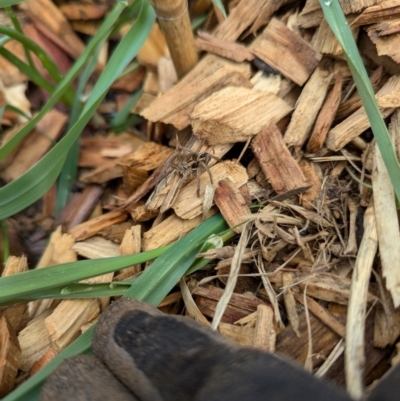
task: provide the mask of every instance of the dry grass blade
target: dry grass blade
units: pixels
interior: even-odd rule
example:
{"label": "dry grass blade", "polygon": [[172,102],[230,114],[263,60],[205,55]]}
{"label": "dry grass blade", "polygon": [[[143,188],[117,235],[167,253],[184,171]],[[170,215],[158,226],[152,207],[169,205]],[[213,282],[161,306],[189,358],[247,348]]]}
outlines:
{"label": "dry grass blade", "polygon": [[390,292],[395,307],[400,306],[400,269],[397,267],[400,260],[400,237],[398,217],[393,188],[379,149],[376,147],[374,156],[375,162],[375,166],[372,177],[373,193],[375,208],[376,220],[379,244],[379,251],[381,259],[382,269],[382,274],[386,281],[386,287]]}
{"label": "dry grass blade", "polygon": [[345,370],[347,389],[350,395],[358,400],[364,395],[363,372],[365,360],[364,347],[365,345],[364,338],[367,300],[369,283],[373,261],[377,250],[377,237],[375,211],[372,200],[364,216],[364,232],[354,268],[351,285],[347,316],[346,331]]}
{"label": "dry grass blade", "polygon": [[249,234],[251,230],[252,224],[250,223],[246,223],[243,228],[242,234],[235,250],[235,253],[232,260],[230,275],[229,275],[225,290],[223,294],[218,302],[215,312],[211,327],[214,331],[217,329],[235,288],[242,261],[243,255],[246,249],[247,244],[249,240]]}

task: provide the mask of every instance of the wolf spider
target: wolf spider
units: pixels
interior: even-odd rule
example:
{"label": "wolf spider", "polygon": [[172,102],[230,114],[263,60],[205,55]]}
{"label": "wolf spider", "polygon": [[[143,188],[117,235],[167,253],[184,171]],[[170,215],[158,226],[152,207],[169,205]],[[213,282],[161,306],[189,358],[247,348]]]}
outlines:
{"label": "wolf spider", "polygon": [[200,177],[203,172],[207,172],[210,178],[211,184],[213,184],[213,180],[211,172],[208,167],[208,163],[213,159],[219,161],[219,158],[207,152],[200,152],[205,141],[199,141],[199,146],[195,149],[191,149],[181,145],[178,140],[176,137],[176,149],[172,155],[165,161],[164,166],[160,173],[155,185],[156,193],[159,188],[168,185],[169,178],[173,183],[169,193],[166,197],[166,204],[163,208],[165,210],[172,205],[182,187],[193,178],[195,172],[196,173],[197,181],[197,189],[196,193],[199,198],[200,196]]}

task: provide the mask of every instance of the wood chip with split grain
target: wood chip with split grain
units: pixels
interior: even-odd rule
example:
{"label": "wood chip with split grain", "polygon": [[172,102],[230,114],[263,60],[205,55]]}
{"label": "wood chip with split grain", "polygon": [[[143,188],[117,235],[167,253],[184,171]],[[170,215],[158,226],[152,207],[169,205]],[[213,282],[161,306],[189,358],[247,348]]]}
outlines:
{"label": "wood chip with split grain", "polygon": [[311,47],[309,43],[285,26],[282,22],[274,17],[265,29],[250,46],[250,50],[259,58],[286,77],[301,86],[306,82],[314,70],[322,56]]}
{"label": "wood chip with split grain", "polygon": [[260,132],[253,140],[251,145],[255,155],[264,173],[270,182],[275,191],[279,194],[290,193],[294,195],[303,191],[311,186],[306,180],[298,164],[289,151],[283,140],[281,133],[275,125],[269,125]]}
{"label": "wood chip with split grain", "polygon": [[273,94],[237,86],[233,87],[234,86],[221,89],[197,104],[190,116],[193,130],[196,136],[207,141],[209,145],[243,142],[255,135],[266,125],[277,123],[285,116],[289,114],[292,109],[284,100]]}

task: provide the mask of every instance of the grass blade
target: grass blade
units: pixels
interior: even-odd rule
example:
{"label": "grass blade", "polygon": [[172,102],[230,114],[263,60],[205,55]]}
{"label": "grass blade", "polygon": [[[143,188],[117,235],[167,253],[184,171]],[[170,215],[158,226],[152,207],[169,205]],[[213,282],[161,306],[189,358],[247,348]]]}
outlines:
{"label": "grass blade", "polygon": [[72,83],[90,56],[95,50],[97,46],[103,38],[109,34],[119,17],[125,6],[119,2],[117,5],[108,16],[99,29],[96,34],[88,44],[85,50],[82,54],[76,61],[70,70],[55,90],[52,96],[47,103],[43,106],[41,110],[35,117],[4,145],[0,149],[0,160],[6,157],[19,143],[26,135],[28,135],[48,111],[52,109],[55,105],[69,89]]}
{"label": "grass blade", "polygon": [[397,199],[400,199],[400,166],[388,131],[377,104],[373,90],[366,71],[349,27],[338,0],[319,0],[321,6],[326,19],[329,25],[342,47],[350,70],[370,122],[372,131],[376,140],[396,194]]}
{"label": "grass blade", "polygon": [[24,1],[25,0],[0,0],[0,6],[1,8],[10,6],[18,4]]}
{"label": "grass blade", "polygon": [[[149,303],[156,305],[168,294],[180,279],[193,261],[197,252],[201,247],[203,242],[211,235],[225,230],[227,226],[221,215],[216,215],[202,223],[185,237],[173,245],[160,257],[135,281],[130,289],[126,292],[124,296],[130,296]],[[36,374],[3,399],[3,401],[22,401],[26,400],[35,401],[39,401],[41,387],[44,381],[47,377],[64,359],[79,354],[86,353],[90,353],[91,341],[94,330],[94,326],[92,326]]]}
{"label": "grass blade", "polygon": [[224,17],[225,18],[227,18],[227,14],[226,13],[225,8],[221,0],[212,0],[213,4],[220,10]]}
{"label": "grass blade", "polygon": [[[49,189],[56,179],[62,168],[60,161],[64,162],[70,148],[77,139],[103,99],[112,83],[119,76],[126,66],[138,52],[152,28],[155,17],[154,10],[144,1],[143,8],[138,18],[118,45],[105,69],[96,84],[86,104],[78,121],[58,143],[44,157],[22,176],[0,189],[0,219],[8,217],[20,211],[38,199]],[[53,169],[57,164],[57,174],[47,172]],[[45,183],[41,183],[42,177],[46,177]],[[40,190],[35,187],[40,185]]]}
{"label": "grass blade", "polygon": [[0,304],[6,304],[12,302],[16,299],[22,299],[25,297],[34,298],[39,295],[44,291],[50,290],[56,287],[64,287],[71,283],[112,272],[137,264],[152,260],[158,257],[169,248],[168,247],[158,248],[158,249],[138,254],[92,260],[87,260],[61,264],[33,270],[1,278],[0,279]]}

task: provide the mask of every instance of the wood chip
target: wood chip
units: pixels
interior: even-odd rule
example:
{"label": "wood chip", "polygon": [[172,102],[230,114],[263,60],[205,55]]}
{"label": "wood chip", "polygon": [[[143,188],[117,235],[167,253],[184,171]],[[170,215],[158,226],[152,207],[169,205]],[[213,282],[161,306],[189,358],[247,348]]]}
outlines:
{"label": "wood chip", "polygon": [[21,350],[18,340],[12,327],[5,317],[3,315],[0,319],[0,392],[0,397],[3,397],[14,389],[15,382],[20,364]]}
{"label": "wood chip", "polygon": [[47,113],[39,123],[34,131],[25,138],[9,166],[2,172],[2,176],[5,180],[10,181],[16,179],[24,173],[45,155],[45,154],[53,145],[53,141],[59,137],[68,118],[66,115],[54,109]]}
{"label": "wood chip", "polygon": [[219,39],[214,36],[202,31],[197,32],[198,37],[195,42],[197,48],[202,51],[206,51],[226,58],[236,62],[251,61],[254,59],[254,55],[244,46],[233,42],[226,41]]}
{"label": "wood chip", "polygon": [[[173,213],[159,224],[143,234],[143,250],[146,251],[158,248],[169,244],[181,238],[201,223],[202,219],[201,214],[191,219],[184,219]],[[208,217],[210,217],[218,211],[213,207],[209,212]]]}
{"label": "wood chip", "polygon": [[161,121],[161,122],[173,124],[177,129],[181,130],[190,124],[189,114],[193,111],[194,107],[204,99],[220,89],[227,86],[234,86],[251,87],[249,80],[250,76],[250,66],[243,64],[234,64],[216,56],[209,55],[201,60],[193,69],[172,88],[154,101],[145,109],[141,113],[142,116],[151,121],[156,122]]}
{"label": "wood chip", "polygon": [[221,213],[228,224],[234,231],[238,233],[242,232],[244,219],[242,216],[252,213],[251,212],[239,190],[230,179],[224,179],[219,182],[215,191],[214,200]]}
{"label": "wood chip", "polygon": [[68,345],[80,334],[81,326],[95,318],[100,312],[99,303],[97,299],[82,299],[80,300],[63,300],[56,308],[52,314],[45,319],[45,326],[51,341],[52,347],[59,351],[63,350]]}
{"label": "wood chip", "polygon": [[[202,214],[202,208],[203,198],[206,186],[210,184],[210,179],[209,174],[206,172],[200,176],[200,195],[198,198],[196,193],[197,183],[197,179],[193,180],[181,190],[172,207],[177,215],[178,216],[184,219],[191,219]],[[229,178],[238,188],[247,182],[247,176],[246,169],[237,163],[230,161],[224,161],[211,167],[210,170],[214,182],[218,182],[222,179]]]}
{"label": "wood chip", "polygon": [[31,321],[28,326],[21,331],[18,336],[18,340],[21,348],[21,355],[19,367],[22,371],[27,372],[31,369],[32,365],[43,356],[43,355],[50,347],[50,338],[45,326],[45,319],[52,313],[52,309],[46,309],[42,314],[32,320]]}
{"label": "wood chip", "polygon": [[326,96],[332,76],[332,74],[329,69],[325,69],[320,66],[315,70],[303,89],[299,97],[289,125],[284,135],[284,142],[290,147],[302,147],[309,137],[314,124]]}
{"label": "wood chip", "polygon": [[[359,136],[363,132],[370,127],[370,123],[363,106],[343,121],[331,129],[328,134],[326,141],[327,148],[337,152],[353,139]],[[400,76],[392,76],[387,82],[378,92],[376,96],[391,94],[396,94],[400,95]],[[395,111],[392,107],[380,110],[384,119]]]}
{"label": "wood chip", "polygon": [[267,93],[242,87],[225,87],[204,100],[197,104],[190,116],[193,130],[197,137],[206,140],[209,145],[213,145],[240,142],[245,141],[250,137],[255,135],[266,125],[276,123],[289,113],[292,109],[287,103],[277,96],[271,93]]}
{"label": "wood chip", "polygon": [[292,156],[284,143],[281,133],[276,126],[270,125],[259,133],[253,141],[251,146],[264,173],[270,182],[277,194],[281,194],[289,192],[294,195],[301,192],[310,187],[310,185],[306,180],[298,164]]}
{"label": "wood chip", "polygon": [[256,325],[254,331],[254,335],[253,346],[268,352],[275,352],[276,340],[276,333],[274,327],[274,318],[273,309],[267,305],[261,304],[257,306],[256,319]]}
{"label": "wood chip", "polygon": [[125,221],[127,217],[127,213],[122,211],[113,211],[104,214],[100,216],[87,221],[76,226],[71,229],[69,233],[76,241],[81,241],[91,237],[95,235],[102,229],[111,225],[120,223]]}
{"label": "wood chip", "polygon": [[24,4],[24,8],[39,30],[51,40],[59,46],[68,54],[73,58],[77,58],[83,52],[85,48],[84,44],[72,29],[68,21],[58,7],[51,0],[29,0]]}
{"label": "wood chip", "polygon": [[314,153],[318,152],[322,147],[325,141],[328,132],[333,122],[341,101],[341,96],[343,81],[342,75],[338,74],[335,78],[334,86],[329,92],[324,101],[317,118],[306,148],[307,152]]}
{"label": "wood chip", "polygon": [[281,22],[277,19],[273,18],[261,35],[251,44],[250,49],[255,55],[273,68],[280,72],[286,77],[301,86],[306,82],[314,70],[322,56],[317,52],[301,37],[289,29]]}
{"label": "wood chip", "polygon": [[80,242],[76,243],[71,248],[80,255],[86,257],[84,258],[93,259],[104,258],[120,256],[119,246],[116,244],[104,238],[97,236],[95,236]]}
{"label": "wood chip", "polygon": [[[119,247],[120,255],[128,255],[140,253],[141,249],[141,225],[136,225],[126,230],[125,234]],[[122,270],[120,272],[115,278],[114,281],[119,281],[135,275],[141,272],[141,264],[135,265]]]}

